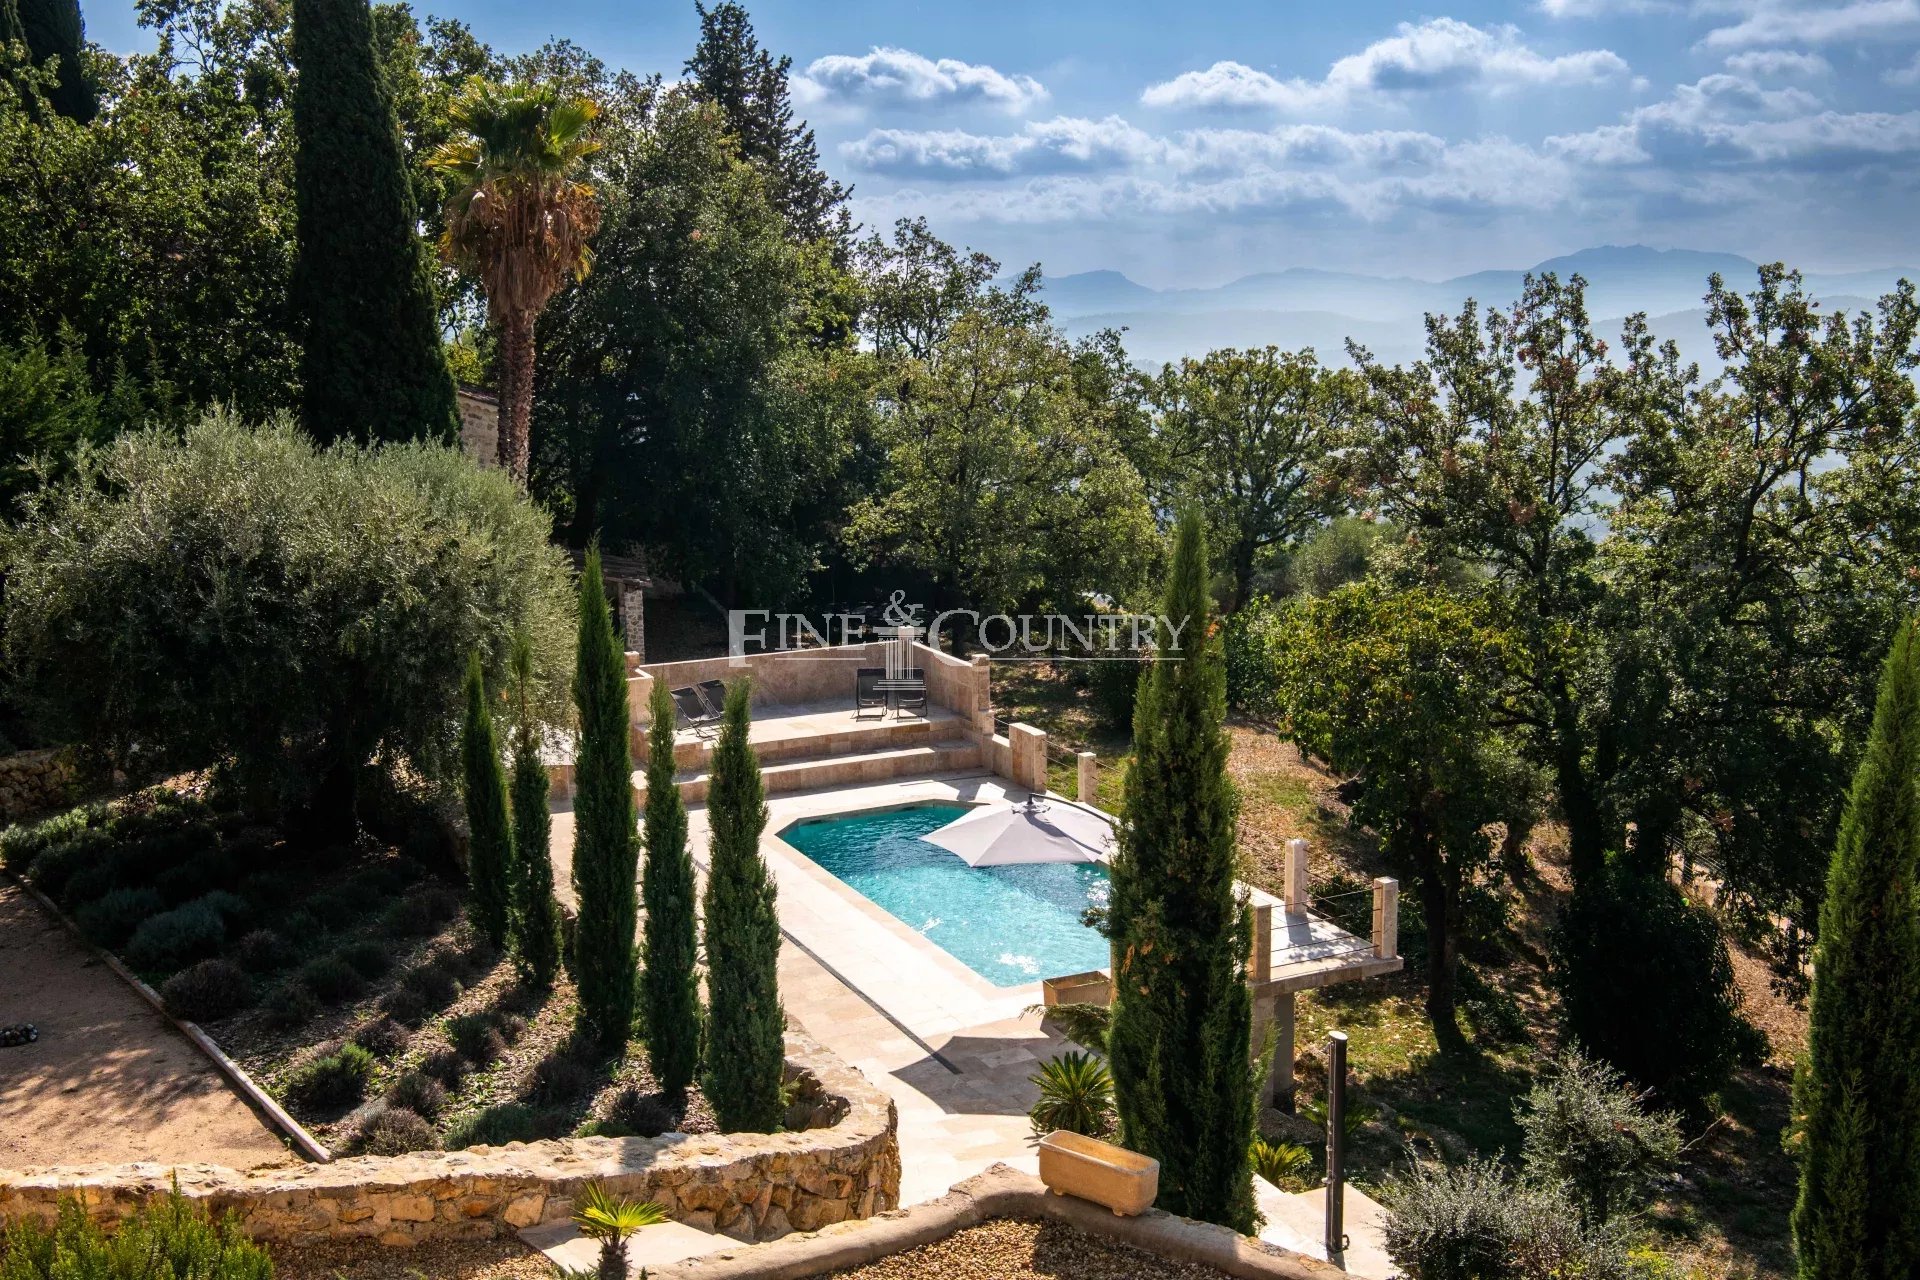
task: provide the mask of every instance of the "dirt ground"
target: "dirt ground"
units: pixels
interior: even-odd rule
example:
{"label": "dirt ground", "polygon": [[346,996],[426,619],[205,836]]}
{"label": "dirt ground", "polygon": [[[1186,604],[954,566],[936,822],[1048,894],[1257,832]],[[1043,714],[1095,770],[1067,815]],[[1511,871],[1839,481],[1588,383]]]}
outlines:
{"label": "dirt ground", "polygon": [[41,1034],[34,1045],[0,1048],[0,1168],[19,1170],[43,1166],[143,1160],[184,1163],[205,1162],[246,1169],[294,1161],[282,1140],[230,1087],[210,1062],[18,886],[0,882],[0,1025],[31,1021]]}

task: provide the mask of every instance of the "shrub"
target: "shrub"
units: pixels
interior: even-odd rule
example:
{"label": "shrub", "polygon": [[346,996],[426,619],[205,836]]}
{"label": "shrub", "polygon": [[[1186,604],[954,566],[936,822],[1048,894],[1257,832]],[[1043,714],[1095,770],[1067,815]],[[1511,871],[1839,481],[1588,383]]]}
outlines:
{"label": "shrub", "polygon": [[349,881],[334,886],[307,899],[304,907],[329,929],[338,930],[353,928],[375,912],[381,904],[381,896],[364,885]]}
{"label": "shrub", "polygon": [[428,1013],[427,1003],[415,991],[403,986],[388,991],[380,1000],[380,1007],[385,1014],[405,1027],[416,1028],[424,1022]]}
{"label": "shrub", "polygon": [[402,978],[403,987],[417,996],[430,1007],[443,1007],[459,995],[459,983],[439,960],[431,960],[408,971]]}
{"label": "shrub", "polygon": [[113,841],[104,831],[90,827],[74,831],[64,838],[50,841],[33,857],[26,876],[43,894],[58,899],[68,879],[90,862],[110,856]]}
{"label": "shrub", "polygon": [[534,1102],[547,1105],[568,1103],[595,1092],[605,1078],[602,1072],[570,1055],[560,1053],[542,1059],[536,1066],[529,1083],[528,1095]]}
{"label": "shrub", "polygon": [[1041,1092],[1029,1115],[1034,1132],[1041,1135],[1058,1129],[1100,1138],[1113,1128],[1113,1081],[1105,1062],[1095,1055],[1079,1050],[1071,1050],[1042,1064],[1041,1070],[1029,1079]]}
{"label": "shrub", "polygon": [[177,1017],[198,1022],[219,1020],[241,1010],[252,1002],[254,994],[251,980],[234,964],[222,959],[207,959],[175,974],[162,985],[160,993],[168,1010]]}
{"label": "shrub", "polygon": [[557,1108],[535,1108],[519,1103],[506,1103],[489,1107],[456,1123],[448,1130],[444,1143],[446,1150],[458,1150],[480,1145],[497,1146],[516,1141],[532,1141],[563,1136],[570,1126],[570,1116],[565,1110]]}
{"label": "shrub", "polygon": [[187,1201],[175,1185],[166,1197],[150,1199],[109,1235],[75,1199],[61,1199],[56,1223],[51,1229],[28,1217],[13,1221],[0,1239],[0,1274],[11,1280],[65,1280],[72,1276],[91,1280],[148,1280],[156,1274],[190,1276],[195,1280],[272,1280],[274,1269],[270,1254],[249,1239],[232,1215],[212,1222],[203,1210]]}
{"label": "shrub", "polygon": [[448,1049],[433,1053],[422,1061],[419,1069],[421,1073],[444,1086],[448,1090],[457,1090],[466,1077],[468,1066],[466,1059],[456,1050]]}
{"label": "shrub", "polygon": [[1727,1078],[1743,1046],[1738,992],[1727,948],[1712,914],[1694,905],[1656,872],[1649,873],[1616,855],[1577,887],[1555,930],[1551,945],[1551,980],[1560,993],[1568,1032],[1586,1051],[1611,1063],[1635,1083],[1653,1090],[1663,1105],[1698,1114]]}
{"label": "shrub", "polygon": [[353,1042],[372,1053],[377,1058],[390,1058],[405,1048],[410,1038],[406,1029],[390,1017],[382,1016],[363,1024],[352,1035]]}
{"label": "shrub", "polygon": [[243,936],[235,947],[234,958],[244,968],[255,973],[266,973],[286,967],[298,957],[295,948],[280,934],[270,929],[257,929]]}
{"label": "shrub", "polygon": [[1313,1166],[1313,1158],[1309,1148],[1298,1143],[1283,1141],[1271,1143],[1257,1137],[1251,1145],[1249,1154],[1256,1173],[1270,1183],[1284,1189],[1294,1189],[1289,1185],[1307,1177]]}
{"label": "shrub", "polygon": [[141,923],[163,910],[163,903],[158,893],[148,888],[121,888],[112,890],[99,899],[80,908],[75,913],[75,922],[84,934],[96,944],[109,949],[117,949],[124,945]]}
{"label": "shrub", "polygon": [[426,1118],[407,1108],[384,1103],[373,1108],[358,1124],[350,1141],[350,1147],[357,1154],[392,1156],[414,1152],[439,1149],[437,1134]]}
{"label": "shrub", "polygon": [[436,886],[421,892],[410,894],[393,903],[382,915],[380,925],[382,931],[391,937],[421,937],[434,933],[459,910],[458,898],[443,888]]}
{"label": "shrub", "polygon": [[78,865],[67,879],[58,897],[60,906],[72,911],[105,895],[119,883],[122,877],[122,861],[112,850],[106,850],[99,855]]}
{"label": "shrub", "polygon": [[230,855],[219,849],[203,849],[192,856],[168,866],[153,877],[153,884],[170,903],[184,903],[235,881],[237,869]]}
{"label": "shrub", "polygon": [[392,968],[392,959],[388,950],[377,943],[365,940],[347,944],[338,949],[335,954],[364,978],[371,980],[384,976]]}
{"label": "shrub", "polygon": [[526,1020],[517,1014],[503,1013],[495,1015],[495,1025],[505,1043],[511,1045],[517,1042],[524,1034],[527,1028]]}
{"label": "shrub", "polygon": [[225,925],[219,912],[203,900],[197,900],[147,919],[134,930],[126,950],[127,958],[136,968],[149,971],[171,970],[212,955],[220,949],[226,935]]}
{"label": "shrub", "polygon": [[338,1108],[359,1101],[364,1095],[375,1068],[374,1056],[358,1045],[346,1044],[307,1063],[292,1075],[287,1087],[288,1095],[299,1103],[312,1108]]}
{"label": "shrub", "polygon": [[0,867],[17,874],[29,874],[31,865],[46,850],[56,845],[65,845],[103,814],[99,806],[80,806],[30,825],[13,825],[0,832]]}
{"label": "shrub", "polygon": [[[289,423],[250,428],[225,411],[214,411],[183,433],[159,429],[127,433],[81,463],[74,483],[43,491],[11,539],[4,630],[15,683],[53,735],[117,758],[122,744],[138,743],[158,765],[228,760],[241,794],[279,796],[301,807],[327,782],[350,787],[376,743],[430,778],[444,779],[455,760],[461,669],[444,655],[482,651],[498,674],[516,629],[532,636],[540,694],[546,704],[561,705],[568,675],[569,583],[563,554],[549,543],[550,520],[504,473],[477,468],[455,449],[428,446],[322,451]],[[353,814],[350,803],[314,808],[316,818]],[[140,662],[103,661],[101,654],[142,654]]]}
{"label": "shrub", "polygon": [[512,772],[509,795],[513,825],[514,873],[512,888],[512,948],[521,979],[543,988],[550,985],[559,964],[561,944],[560,909],[553,895],[553,877],[550,852],[549,778],[541,754],[541,730],[531,702],[531,647],[525,636],[517,636],[511,656],[515,718]]}
{"label": "shrub", "polygon": [[451,1019],[446,1027],[449,1039],[461,1056],[478,1067],[486,1067],[498,1059],[504,1052],[506,1047],[504,1039],[490,1017],[481,1013],[470,1013]]}
{"label": "shrub", "polygon": [[1101,723],[1111,729],[1124,730],[1131,725],[1143,665],[1140,661],[1117,660],[1102,660],[1087,664],[1087,677],[1093,708]]}
{"label": "shrub", "polygon": [[1495,1163],[1475,1160],[1454,1168],[1418,1163],[1407,1177],[1388,1182],[1381,1195],[1387,1214],[1385,1234],[1388,1253],[1411,1280],[1557,1280],[1574,1275],[1586,1280],[1627,1280],[1634,1273],[1622,1243],[1611,1234],[1583,1229],[1578,1212],[1558,1189],[1508,1183]]}
{"label": "shrub", "polygon": [[441,1082],[422,1072],[416,1071],[404,1075],[387,1091],[386,1100],[390,1106],[406,1109],[430,1120],[437,1118],[444,1107],[447,1089]]}
{"label": "shrub", "polygon": [[622,1130],[621,1136],[629,1135],[651,1138],[676,1130],[679,1118],[659,1095],[642,1091],[638,1087],[629,1085],[617,1091],[606,1108],[603,1124],[611,1124]]}
{"label": "shrub", "polygon": [[296,975],[297,980],[319,1000],[329,1004],[336,1004],[357,996],[364,988],[365,982],[356,970],[336,954],[314,958],[301,966]]}
{"label": "shrub", "polygon": [[1524,1163],[1530,1179],[1547,1184],[1563,1184],[1589,1227],[1600,1227],[1635,1211],[1656,1182],[1677,1160],[1682,1141],[1677,1116],[1649,1111],[1643,1107],[1644,1096],[1633,1091],[1617,1071],[1570,1048],[1540,1077],[1515,1113],[1524,1137]]}
{"label": "shrub", "polygon": [[319,1002],[307,988],[296,980],[284,983],[276,989],[266,1002],[265,1011],[270,1022],[279,1028],[288,1029],[306,1024],[319,1014],[321,1007]]}

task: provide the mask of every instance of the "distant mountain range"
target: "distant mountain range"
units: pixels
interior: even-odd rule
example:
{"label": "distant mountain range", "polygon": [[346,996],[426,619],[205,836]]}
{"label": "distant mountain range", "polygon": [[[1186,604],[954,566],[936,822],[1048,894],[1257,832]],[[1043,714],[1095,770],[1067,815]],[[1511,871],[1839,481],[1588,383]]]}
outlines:
{"label": "distant mountain range", "polygon": [[[1587,280],[1587,308],[1609,338],[1618,334],[1621,319],[1637,310],[1647,312],[1656,335],[1676,339],[1689,358],[1714,365],[1702,302],[1710,273],[1719,272],[1731,286],[1745,290],[1756,284],[1757,263],[1739,255],[1685,250],[1658,250],[1638,245],[1596,247],[1548,260],[1523,270],[1491,270],[1435,281],[1300,268],[1250,275],[1213,288],[1157,290],[1137,283],[1117,271],[1103,270],[1046,278],[1043,296],[1060,325],[1075,336],[1108,327],[1126,328],[1126,348],[1135,359],[1153,366],[1223,346],[1313,347],[1328,363],[1346,363],[1345,344],[1350,336],[1388,363],[1417,359],[1423,343],[1422,317],[1429,312],[1456,314],[1468,297],[1488,306],[1507,306],[1519,296],[1526,275],[1553,272],[1564,280],[1577,273]],[[1889,269],[1807,277],[1806,286],[1829,310],[1855,310],[1869,306],[1903,277],[1920,281],[1920,270]]]}

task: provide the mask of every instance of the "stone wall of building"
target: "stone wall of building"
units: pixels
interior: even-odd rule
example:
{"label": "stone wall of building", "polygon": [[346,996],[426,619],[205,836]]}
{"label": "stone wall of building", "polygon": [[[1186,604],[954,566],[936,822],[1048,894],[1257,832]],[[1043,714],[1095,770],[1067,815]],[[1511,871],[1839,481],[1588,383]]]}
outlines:
{"label": "stone wall of building", "polygon": [[75,780],[71,759],[63,749],[54,748],[23,752],[0,757],[0,822],[8,822],[70,803]]}
{"label": "stone wall of building", "polygon": [[492,392],[462,386],[457,389],[456,397],[462,451],[484,468],[493,468],[498,466],[498,400]]}
{"label": "stone wall of building", "polygon": [[573,1197],[591,1180],[617,1195],[659,1202],[674,1219],[751,1243],[891,1210],[897,1206],[900,1173],[894,1104],[852,1069],[803,1034],[788,1033],[788,1074],[817,1080],[825,1116],[839,1115],[831,1127],[768,1135],[665,1135],[656,1139],[577,1138],[394,1157],[364,1157],[245,1173],[214,1166],[147,1163],[0,1174],[0,1223],[30,1216],[51,1220],[61,1196],[77,1196],[94,1216],[108,1222],[130,1215],[146,1198],[165,1193],[176,1177],[182,1194],[217,1213],[234,1212],[254,1237],[288,1243],[363,1235],[397,1247],[439,1240],[484,1238],[571,1216]]}

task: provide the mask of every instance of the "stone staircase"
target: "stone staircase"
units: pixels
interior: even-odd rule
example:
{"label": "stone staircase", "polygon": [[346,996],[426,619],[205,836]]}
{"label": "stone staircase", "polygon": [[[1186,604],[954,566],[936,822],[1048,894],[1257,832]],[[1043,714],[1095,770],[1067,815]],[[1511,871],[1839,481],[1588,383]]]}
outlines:
{"label": "stone staircase", "polygon": [[[843,722],[822,733],[775,735],[754,743],[767,794],[882,782],[895,777],[962,772],[982,768],[986,761],[981,748],[966,737],[959,718],[937,716],[931,719],[912,718]],[[676,784],[687,804],[704,803],[711,780],[712,753],[717,734],[675,744]],[[636,804],[644,803],[645,769],[636,769],[632,777]]]}

